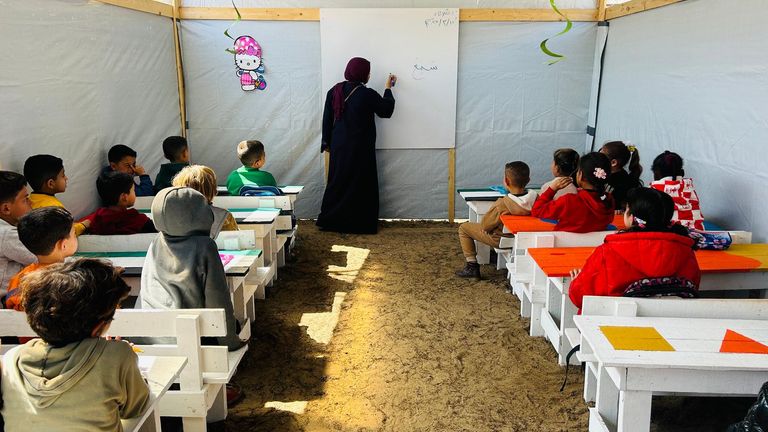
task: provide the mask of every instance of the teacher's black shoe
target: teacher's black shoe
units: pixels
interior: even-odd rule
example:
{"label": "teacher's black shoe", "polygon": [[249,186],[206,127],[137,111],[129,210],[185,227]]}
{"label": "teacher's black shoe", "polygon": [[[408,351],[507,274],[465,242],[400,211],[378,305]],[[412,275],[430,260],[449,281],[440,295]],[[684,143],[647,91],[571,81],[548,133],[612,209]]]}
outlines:
{"label": "teacher's black shoe", "polygon": [[481,279],[480,272],[480,265],[475,262],[467,262],[462,270],[455,272],[456,276],[463,278],[473,278],[479,280]]}

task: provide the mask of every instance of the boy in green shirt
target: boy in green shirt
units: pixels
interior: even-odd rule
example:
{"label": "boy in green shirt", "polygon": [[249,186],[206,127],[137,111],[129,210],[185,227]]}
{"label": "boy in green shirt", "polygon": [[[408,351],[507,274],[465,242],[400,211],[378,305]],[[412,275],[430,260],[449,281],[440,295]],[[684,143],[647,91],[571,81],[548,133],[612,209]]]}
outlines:
{"label": "boy in green shirt", "polygon": [[181,171],[185,167],[190,165],[190,152],[186,138],[179,136],[169,136],[163,142],[163,149],[164,155],[171,163],[162,164],[154,183],[155,193],[163,189],[172,186],[173,177]]}
{"label": "boy in green shirt", "polygon": [[238,156],[243,166],[232,172],[228,176],[226,185],[228,190],[231,195],[240,195],[240,190],[244,185],[263,186],[277,186],[275,179],[269,172],[259,170],[264,166],[266,159],[264,146],[260,141],[254,140],[247,140],[239,143],[237,149]]}

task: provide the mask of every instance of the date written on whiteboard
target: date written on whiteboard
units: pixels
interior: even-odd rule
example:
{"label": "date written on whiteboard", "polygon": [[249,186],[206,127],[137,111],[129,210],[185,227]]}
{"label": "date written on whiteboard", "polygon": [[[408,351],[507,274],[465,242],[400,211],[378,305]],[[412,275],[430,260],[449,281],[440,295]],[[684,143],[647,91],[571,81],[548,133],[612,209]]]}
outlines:
{"label": "date written on whiteboard", "polygon": [[421,80],[425,78],[430,72],[434,72],[438,71],[438,65],[426,65],[417,63],[413,65],[412,76],[415,80]]}
{"label": "date written on whiteboard", "polygon": [[448,27],[456,24],[458,17],[458,11],[449,9],[444,9],[436,11],[431,17],[424,20],[426,28],[439,27]]}

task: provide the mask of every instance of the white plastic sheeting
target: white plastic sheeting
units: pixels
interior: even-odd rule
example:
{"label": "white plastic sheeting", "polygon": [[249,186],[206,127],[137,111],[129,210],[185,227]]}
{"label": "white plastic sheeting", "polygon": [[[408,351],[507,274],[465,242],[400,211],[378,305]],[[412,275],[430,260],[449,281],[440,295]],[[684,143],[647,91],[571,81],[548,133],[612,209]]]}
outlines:
{"label": "white plastic sheeting", "polygon": [[[457,129],[457,187],[475,187],[500,183],[504,162],[516,159],[527,160],[533,169],[532,182],[540,183],[548,179],[552,150],[565,146],[582,148],[585,137],[596,24],[576,23],[572,32],[550,43],[553,50],[567,54],[567,59],[553,66],[546,66],[547,59],[537,47],[541,40],[558,32],[563,23],[462,23],[460,29],[459,75]],[[275,174],[279,183],[303,184],[307,187],[297,203],[297,214],[302,217],[314,217],[318,214],[324,188],[323,159],[319,153],[321,101],[328,89],[321,89],[319,27],[318,22],[268,22],[242,21],[233,28],[232,35],[250,34],[263,46],[268,87],[265,92],[244,92],[240,89],[231,55],[224,51],[232,43],[223,34],[229,21],[182,21],[182,41],[187,93],[189,134],[194,161],[209,164],[221,178],[239,165],[234,150],[238,141],[250,138],[263,140],[268,151],[265,169]],[[381,216],[387,218],[447,218],[448,179],[448,158],[446,150],[379,150],[378,154],[381,206]],[[466,208],[458,197],[456,215],[466,215]]]}
{"label": "white plastic sheeting", "polygon": [[162,160],[161,142],[166,136],[180,133],[179,112],[171,20],[100,3],[76,0],[59,1],[41,0],[0,0],[0,108],[0,167],[21,172],[26,157],[39,153],[49,153],[63,158],[69,181],[68,191],[60,196],[65,205],[78,216],[99,205],[94,182],[100,168],[106,164],[106,153],[111,144],[124,143],[139,151],[139,160],[154,177]]}
{"label": "white plastic sheeting", "polygon": [[637,144],[646,171],[644,178],[650,180],[650,164],[656,155],[667,149],[681,154],[685,160],[686,174],[694,178],[705,217],[728,228],[754,231],[754,241],[768,242],[768,220],[765,216],[765,207],[768,200],[766,153],[768,138],[768,59],[765,55],[768,33],[765,29],[768,13],[763,0],[724,1],[720,0],[699,0],[685,2],[611,21],[597,127],[597,144],[612,139],[625,139]]}
{"label": "white plastic sheeting", "polygon": [[[457,132],[457,188],[481,187],[502,182],[504,163],[513,160],[524,160],[531,167],[531,184],[538,185],[551,179],[550,167],[554,149],[568,146],[580,151],[586,138],[586,130],[596,32],[596,23],[576,23],[569,33],[550,42],[550,49],[566,55],[567,59],[548,67],[546,57],[538,50],[538,42],[562,29],[562,23],[464,23],[461,28]],[[466,216],[466,207],[457,195],[457,216]]]}

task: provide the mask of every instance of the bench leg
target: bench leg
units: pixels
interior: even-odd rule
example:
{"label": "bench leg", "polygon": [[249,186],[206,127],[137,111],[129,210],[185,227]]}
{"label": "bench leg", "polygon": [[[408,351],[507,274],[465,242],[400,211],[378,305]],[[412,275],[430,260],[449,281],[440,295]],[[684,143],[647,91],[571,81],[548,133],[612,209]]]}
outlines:
{"label": "bench leg", "polygon": [[544,336],[544,330],[541,324],[541,314],[543,307],[543,305],[539,303],[531,303],[530,328],[529,335],[533,337],[539,337]]}
{"label": "bench leg", "polygon": [[618,405],[619,391],[606,370],[606,369],[598,365],[596,397],[596,409],[605,423],[611,430],[615,430],[618,422]]}
{"label": "bench leg", "polygon": [[531,308],[532,304],[531,303],[527,298],[524,292],[521,292],[520,299],[521,303],[520,307],[520,311],[521,317],[528,318],[526,317],[531,317]]}
{"label": "bench leg", "polygon": [[202,417],[182,417],[183,432],[207,432],[207,426],[206,419]]}
{"label": "bench leg", "polygon": [[278,253],[277,259],[277,263],[278,267],[284,267],[286,262],[286,254],[287,240],[283,248],[282,247]]}
{"label": "bench leg", "polygon": [[227,409],[228,411],[226,396],[226,385],[221,385],[219,390],[213,403],[211,407],[208,411],[206,421],[211,423],[224,420],[227,416]]}
{"label": "bench leg", "polygon": [[625,391],[620,391],[618,410],[618,432],[649,432],[650,428],[652,397],[652,393],[644,391]]}
{"label": "bench leg", "polygon": [[477,251],[476,256],[478,264],[485,265],[490,264],[490,247],[482,242],[475,241],[476,251]]}
{"label": "bench leg", "polygon": [[596,400],[597,377],[593,368],[597,367],[596,363],[585,363],[584,388],[584,392],[583,396],[584,400],[588,403]]}

